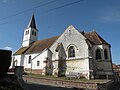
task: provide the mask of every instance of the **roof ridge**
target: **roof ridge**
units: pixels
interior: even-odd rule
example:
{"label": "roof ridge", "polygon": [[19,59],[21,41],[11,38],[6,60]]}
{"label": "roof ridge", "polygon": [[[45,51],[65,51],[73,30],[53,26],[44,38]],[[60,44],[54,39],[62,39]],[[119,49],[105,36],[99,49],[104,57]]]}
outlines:
{"label": "roof ridge", "polygon": [[53,38],[58,37],[60,36],[52,36],[54,37],[46,38],[41,40],[37,40],[37,41],[41,41]]}
{"label": "roof ridge", "polygon": [[90,31],[88,32],[83,32],[86,33],[93,33],[97,31]]}
{"label": "roof ridge", "polygon": [[98,35],[96,31],[95,33],[97,36],[100,42],[103,44],[102,40],[106,43],[108,44],[99,34]]}
{"label": "roof ridge", "polygon": [[109,45],[99,34],[95,31],[90,31],[92,32],[87,32],[85,33],[85,37],[91,41],[96,44],[105,44]]}

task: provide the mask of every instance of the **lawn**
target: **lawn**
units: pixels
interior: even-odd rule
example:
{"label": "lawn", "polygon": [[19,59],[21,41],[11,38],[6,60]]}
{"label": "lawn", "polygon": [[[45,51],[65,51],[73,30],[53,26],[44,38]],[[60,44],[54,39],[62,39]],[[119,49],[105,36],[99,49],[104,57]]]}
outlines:
{"label": "lawn", "polygon": [[103,79],[96,79],[88,80],[84,78],[78,78],[80,79],[76,78],[72,77],[73,78],[63,77],[55,77],[52,75],[48,75],[44,76],[46,75],[34,74],[27,74],[27,76],[31,77],[40,78],[44,78],[53,79],[57,80],[55,79],[60,80],[67,80],[79,82],[92,83],[105,83],[111,80]]}

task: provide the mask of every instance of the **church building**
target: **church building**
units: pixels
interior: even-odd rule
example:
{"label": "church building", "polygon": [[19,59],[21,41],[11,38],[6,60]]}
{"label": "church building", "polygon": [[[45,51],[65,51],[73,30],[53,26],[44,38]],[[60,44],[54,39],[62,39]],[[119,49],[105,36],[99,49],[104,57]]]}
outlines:
{"label": "church building", "polygon": [[78,30],[72,25],[68,26],[64,32],[59,36],[51,37],[52,38],[47,38],[43,40],[38,40],[38,29],[37,29],[34,15],[33,14],[27,28],[24,30],[23,41],[21,46],[13,55],[12,67],[13,66],[24,66],[24,71],[30,73],[40,74],[45,75],[64,76],[70,75],[71,73],[76,74],[76,73],[79,74],[80,77],[83,77],[87,79],[96,78],[106,78],[106,76],[111,77],[113,74],[112,65],[111,50],[111,45],[102,38],[96,31],[86,32],[81,32]]}

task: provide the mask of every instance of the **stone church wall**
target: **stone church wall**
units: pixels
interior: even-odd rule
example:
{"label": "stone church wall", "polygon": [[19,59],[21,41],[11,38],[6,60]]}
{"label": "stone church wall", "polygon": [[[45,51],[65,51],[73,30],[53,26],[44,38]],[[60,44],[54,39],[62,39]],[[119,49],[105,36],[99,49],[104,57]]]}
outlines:
{"label": "stone church wall", "polygon": [[88,46],[85,40],[85,37],[72,26],[69,26],[64,32],[58,39],[50,48],[51,52],[52,50],[53,55],[52,56],[52,60],[56,60],[57,54],[55,50],[57,47],[58,43],[62,43],[64,48],[65,54],[63,58],[68,59],[69,59],[68,56],[68,50],[70,46],[74,46],[75,50],[75,58],[71,58],[73,59],[78,58],[87,58],[88,56]]}
{"label": "stone church wall", "polygon": [[[88,52],[88,46],[85,40],[86,38],[78,31],[77,31],[72,25],[68,27],[58,39],[50,48],[50,49],[52,52],[53,53],[52,58],[54,66],[54,70],[57,70],[58,66],[58,53],[55,51],[57,47],[58,43],[62,43],[64,51],[64,55],[62,55],[63,57],[61,58],[65,59],[66,67],[65,66],[66,70],[66,74],[68,74],[70,72],[78,72],[82,71],[86,73],[86,70],[88,73],[89,69],[89,63],[88,56],[89,58],[88,54],[89,50]],[[73,46],[75,49],[75,57],[70,57],[69,59],[68,54],[68,50],[70,46]]]}
{"label": "stone church wall", "polygon": [[[113,75],[112,68],[112,59],[111,55],[110,46],[108,45],[97,45],[93,46],[93,47],[92,51],[93,49],[93,53],[94,67],[94,71],[99,75]],[[101,59],[96,60],[96,55],[95,57],[96,53],[96,50],[99,49],[101,50]],[[105,59],[104,52],[105,49],[107,49],[108,53],[108,59]]]}

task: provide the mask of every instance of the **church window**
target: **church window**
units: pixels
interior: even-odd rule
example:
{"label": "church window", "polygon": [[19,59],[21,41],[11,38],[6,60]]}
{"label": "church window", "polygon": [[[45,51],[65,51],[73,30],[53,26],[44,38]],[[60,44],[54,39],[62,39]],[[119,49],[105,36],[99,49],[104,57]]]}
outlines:
{"label": "church window", "polygon": [[40,61],[37,61],[37,66],[40,66]]}
{"label": "church window", "polygon": [[25,32],[25,35],[28,35],[29,34],[29,30]]}
{"label": "church window", "polygon": [[36,32],[34,32],[34,33],[36,37]]}
{"label": "church window", "polygon": [[75,57],[75,50],[73,46],[70,46],[68,50],[68,57],[70,58],[71,57]]}
{"label": "church window", "polygon": [[101,53],[100,49],[97,49],[96,52],[96,59],[101,59]]}
{"label": "church window", "polygon": [[29,63],[31,63],[31,56],[29,56],[28,64]]}
{"label": "church window", "polygon": [[27,35],[27,31],[26,30],[25,35]]}
{"label": "church window", "polygon": [[105,59],[108,59],[108,52],[106,48],[104,51],[104,55]]}
{"label": "church window", "polygon": [[32,31],[32,35],[34,35],[34,31]]}
{"label": "church window", "polygon": [[28,32],[27,34],[29,34],[29,29]]}

